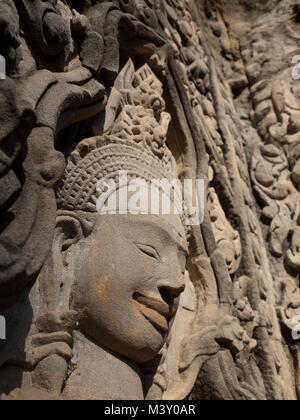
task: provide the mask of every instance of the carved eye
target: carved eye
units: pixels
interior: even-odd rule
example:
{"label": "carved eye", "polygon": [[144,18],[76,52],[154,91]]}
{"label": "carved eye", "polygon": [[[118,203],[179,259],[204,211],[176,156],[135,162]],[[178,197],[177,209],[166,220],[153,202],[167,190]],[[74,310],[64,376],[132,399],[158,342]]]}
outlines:
{"label": "carved eye", "polygon": [[157,260],[160,261],[160,257],[156,249],[151,246],[142,244],[136,244],[137,247],[140,251],[148,256]]}

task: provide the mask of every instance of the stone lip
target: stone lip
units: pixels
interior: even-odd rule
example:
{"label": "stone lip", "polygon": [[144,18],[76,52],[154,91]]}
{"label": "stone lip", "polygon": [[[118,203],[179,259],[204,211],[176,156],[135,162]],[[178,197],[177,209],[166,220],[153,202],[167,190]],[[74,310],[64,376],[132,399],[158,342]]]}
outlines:
{"label": "stone lip", "polygon": [[147,320],[151,322],[160,332],[165,333],[169,332],[169,325],[168,321],[172,318],[173,312],[170,306],[164,302],[159,300],[144,296],[143,295],[135,294],[134,297],[135,304]]}

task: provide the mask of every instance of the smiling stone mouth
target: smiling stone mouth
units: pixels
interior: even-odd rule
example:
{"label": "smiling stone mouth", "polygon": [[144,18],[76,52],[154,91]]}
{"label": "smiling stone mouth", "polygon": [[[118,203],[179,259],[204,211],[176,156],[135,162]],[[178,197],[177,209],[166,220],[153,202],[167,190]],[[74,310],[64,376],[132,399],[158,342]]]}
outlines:
{"label": "smiling stone mouth", "polygon": [[155,299],[144,296],[137,293],[133,297],[134,301],[136,305],[140,311],[149,322],[160,332],[164,334],[168,333],[170,326],[169,324],[173,314],[169,306],[165,302]]}

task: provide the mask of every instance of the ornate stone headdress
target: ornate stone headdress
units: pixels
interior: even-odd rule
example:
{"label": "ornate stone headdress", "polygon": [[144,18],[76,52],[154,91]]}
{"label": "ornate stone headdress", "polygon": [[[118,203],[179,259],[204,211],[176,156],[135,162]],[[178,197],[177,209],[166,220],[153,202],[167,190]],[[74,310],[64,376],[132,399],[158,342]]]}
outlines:
{"label": "ornate stone headdress", "polygon": [[[134,66],[131,59],[120,74],[111,93],[107,106],[104,135],[83,140],[71,155],[68,162],[62,186],[57,193],[58,203],[58,208],[63,210],[97,212],[97,201],[101,192],[97,187],[98,183],[104,179],[113,180],[118,184],[120,171],[126,171],[129,181],[137,178],[144,180],[149,184],[153,180],[167,179],[171,183],[176,177],[176,166],[174,158],[166,145],[167,133],[170,121],[170,115],[165,112],[165,103],[162,97],[163,93],[162,84],[156,77],[147,64],[135,72]],[[182,225],[184,224],[181,193],[174,188],[171,198],[176,209],[181,213]],[[182,227],[176,230],[182,231]]]}

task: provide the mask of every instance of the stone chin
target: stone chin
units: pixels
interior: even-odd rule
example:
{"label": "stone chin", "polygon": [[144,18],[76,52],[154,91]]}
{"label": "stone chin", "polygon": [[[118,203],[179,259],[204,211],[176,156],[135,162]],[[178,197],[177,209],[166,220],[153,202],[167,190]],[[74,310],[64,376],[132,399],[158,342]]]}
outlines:
{"label": "stone chin", "polygon": [[86,308],[84,311],[80,310],[79,323],[79,328],[88,338],[93,340],[96,344],[117,355],[137,364],[143,364],[155,358],[166,342],[168,334],[163,334],[157,330],[154,326],[141,315],[138,310],[134,308],[134,303],[130,302],[132,307],[127,314],[123,314],[123,319],[121,319],[118,328],[108,328],[103,324],[103,320],[91,315],[92,308]]}

